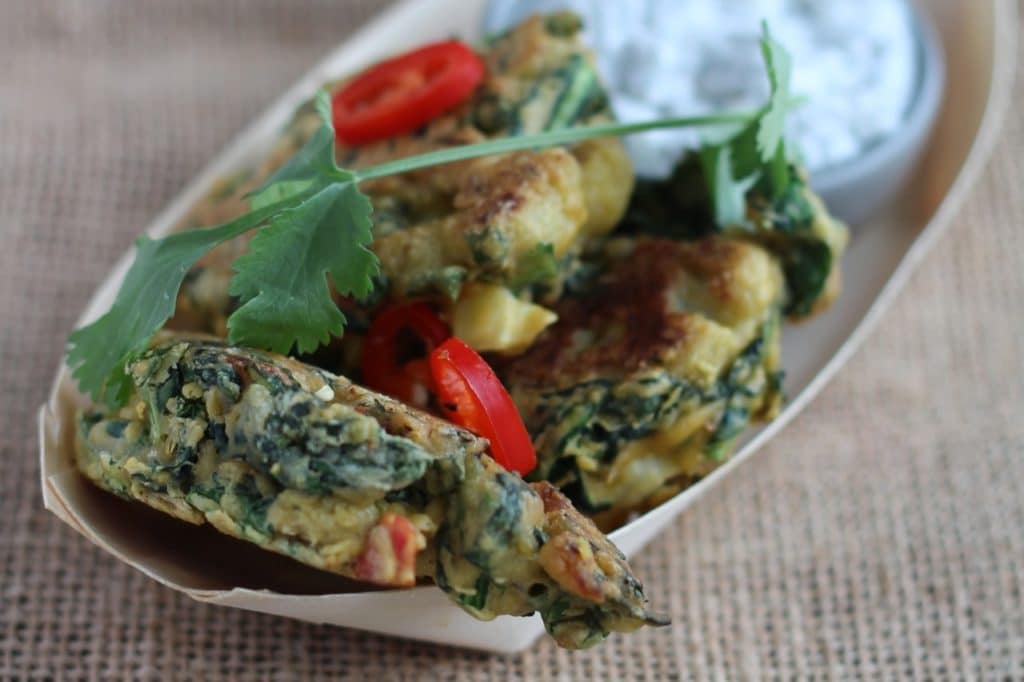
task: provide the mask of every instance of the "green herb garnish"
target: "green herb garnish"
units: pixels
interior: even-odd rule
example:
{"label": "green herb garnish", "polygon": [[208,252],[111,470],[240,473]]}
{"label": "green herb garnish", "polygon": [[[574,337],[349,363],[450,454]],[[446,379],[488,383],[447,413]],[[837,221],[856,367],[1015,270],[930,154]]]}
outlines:
{"label": "green herb garnish", "polygon": [[784,137],[785,118],[788,111],[798,102],[790,94],[792,63],[789,53],[772,38],[769,28],[765,22],[761,42],[761,48],[770,86],[769,100],[746,124],[740,131],[727,139],[712,143],[705,143],[699,153],[706,183],[710,191],[716,223],[721,226],[739,226],[745,222],[745,197],[750,190],[756,187],[773,200],[778,198],[789,186],[789,154]]}
{"label": "green herb garnish", "polygon": [[772,176],[759,170],[783,158],[782,119],[788,105],[789,57],[771,38],[766,28],[762,44],[773,92],[769,103],[758,111],[675,118],[625,124],[615,123],[550,131],[443,149],[358,170],[339,169],[334,158],[335,139],[327,93],[319,92],[315,104],[323,124],[297,154],[251,195],[252,212],[218,227],[189,229],[156,240],[140,237],[135,258],[109,312],[70,335],[67,361],[82,390],[114,407],[127,401],[131,386],[124,369],[174,313],[176,297],[186,274],[207,251],[250,230],[259,229],[247,253],[236,260],[230,290],[242,305],[228,318],[229,342],[285,353],[294,348],[306,353],[343,332],[346,318],[333,302],[328,279],[337,293],[363,298],[371,294],[380,265],[372,250],[371,204],[357,186],[363,181],[432,166],[501,153],[570,144],[597,137],[618,136],[665,128],[743,126],[738,138],[707,155],[714,168],[712,191],[726,216],[736,215],[736,193]]}
{"label": "green herb garnish", "polygon": [[234,261],[235,274],[230,284],[230,291],[242,304],[228,319],[230,342],[286,353],[294,346],[301,352],[310,352],[343,332],[345,317],[333,300],[325,278],[328,274],[338,294],[364,298],[372,292],[374,278],[379,272],[378,260],[369,248],[372,242],[371,201],[357,189],[355,174],[338,168],[334,159],[334,137],[329,100],[322,92],[315,103],[323,123],[308,143],[251,196],[254,207],[280,201],[300,202],[277,213],[252,239],[248,252]]}

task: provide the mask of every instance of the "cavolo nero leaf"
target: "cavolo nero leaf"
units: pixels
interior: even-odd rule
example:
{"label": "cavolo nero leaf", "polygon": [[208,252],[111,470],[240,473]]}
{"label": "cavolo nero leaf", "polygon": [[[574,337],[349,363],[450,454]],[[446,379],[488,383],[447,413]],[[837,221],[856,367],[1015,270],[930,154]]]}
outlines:
{"label": "cavolo nero leaf", "polygon": [[787,314],[799,317],[809,314],[825,288],[832,269],[834,254],[825,242],[812,239],[794,239],[779,255],[782,263],[790,295],[786,310]]}

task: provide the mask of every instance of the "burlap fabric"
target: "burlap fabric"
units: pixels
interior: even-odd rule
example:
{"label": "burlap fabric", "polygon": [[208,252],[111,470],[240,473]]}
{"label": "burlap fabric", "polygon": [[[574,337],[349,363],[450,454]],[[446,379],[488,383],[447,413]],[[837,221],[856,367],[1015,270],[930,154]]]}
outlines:
{"label": "burlap fabric", "polygon": [[867,343],[818,400],[772,444],[665,533],[635,564],[658,605],[672,612],[673,627],[617,637],[590,653],[567,653],[544,641],[520,657],[491,656],[204,605],[167,590],[92,546],[43,510],[38,490],[34,417],[61,354],[65,335],[91,291],[133,237],[223,143],[323,53],[378,9],[370,1],[282,0],[9,0],[0,5],[0,381],[0,679],[224,679],[621,679],[970,677],[1024,679],[1024,297],[1024,193],[1021,189],[1024,123],[1012,112],[995,156],[960,216]]}

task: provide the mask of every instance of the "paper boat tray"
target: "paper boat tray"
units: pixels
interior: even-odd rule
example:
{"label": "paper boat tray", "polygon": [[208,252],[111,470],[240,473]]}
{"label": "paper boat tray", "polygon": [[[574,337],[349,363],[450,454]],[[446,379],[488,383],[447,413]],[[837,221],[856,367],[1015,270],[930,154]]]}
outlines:
{"label": "paper boat tray", "polygon": [[[701,482],[613,533],[612,540],[631,557],[669,523],[748,458],[802,409],[851,355],[893,299],[931,244],[950,222],[992,146],[1012,89],[1017,20],[1013,0],[940,0],[924,6],[943,34],[949,77],[944,107],[922,166],[897,206],[868,224],[856,227],[843,263],[844,293],[830,311],[806,324],[785,328],[783,344],[789,403],[777,421],[749,433],[735,457]],[[85,402],[62,365],[39,419],[42,494],[45,506],[95,544],[158,581],[201,601],[400,636],[499,652],[520,652],[544,632],[539,618],[500,617],[486,624],[471,618],[430,585],[403,590],[371,590],[223,536],[207,528],[192,527],[95,489],[73,466],[73,413]],[[389,9],[303,77],[247,129],[157,217],[147,232],[154,236],[165,234],[205,193],[215,179],[262,158],[297,106],[325,81],[356,70],[385,55],[456,34],[472,41],[479,37],[483,0],[408,0]],[[127,254],[102,284],[78,323],[95,319],[108,308],[130,261]],[[652,603],[666,602],[657,583],[646,584]]]}

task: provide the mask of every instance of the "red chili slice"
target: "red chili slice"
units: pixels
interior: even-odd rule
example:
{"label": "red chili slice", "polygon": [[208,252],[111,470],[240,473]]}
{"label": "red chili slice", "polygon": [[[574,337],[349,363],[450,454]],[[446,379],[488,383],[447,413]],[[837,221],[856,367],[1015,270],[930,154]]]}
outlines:
{"label": "red chili slice", "polygon": [[356,578],[380,585],[403,586],[411,586],[415,584],[416,578],[415,571],[417,554],[427,545],[424,536],[407,518],[393,512],[386,512],[370,530],[365,540],[363,550],[354,562],[353,569]]}
{"label": "red chili slice", "polygon": [[485,70],[484,61],[467,45],[455,39],[428,45],[375,65],[344,86],[332,97],[333,121],[337,137],[347,144],[363,144],[408,133],[455,107],[466,99],[483,78]]}
{"label": "red chili slice", "polygon": [[[426,395],[425,390],[430,388],[430,372],[426,368],[426,357],[404,361],[401,355],[401,335],[404,329],[411,330],[424,344],[427,353],[443,343],[451,335],[447,325],[437,316],[429,305],[423,302],[409,302],[388,307],[378,314],[371,325],[363,344],[362,355],[362,367],[363,381],[367,386],[410,404],[425,406],[425,402],[419,398]],[[425,389],[417,395],[417,386]]]}
{"label": "red chili slice", "polygon": [[494,459],[504,467],[524,475],[536,466],[536,453],[517,409],[506,389],[485,360],[458,337],[451,337],[432,352],[429,359],[436,393],[445,415],[453,422],[489,440]]}

